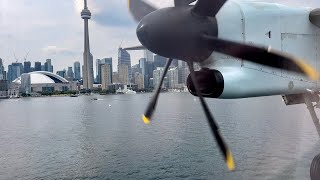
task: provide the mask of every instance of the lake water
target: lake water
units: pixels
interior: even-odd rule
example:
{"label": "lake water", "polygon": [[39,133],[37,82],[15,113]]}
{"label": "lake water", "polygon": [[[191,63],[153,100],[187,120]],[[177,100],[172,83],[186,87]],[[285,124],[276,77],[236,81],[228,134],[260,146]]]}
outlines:
{"label": "lake water", "polygon": [[[151,125],[144,125],[140,118],[152,94],[101,96],[82,96],[77,98],[64,97],[29,98],[5,100],[0,100],[0,179],[229,179],[233,180],[246,179],[298,179],[309,179],[309,170],[312,159],[320,152],[320,146],[319,135],[304,104],[292,106],[285,106],[280,96],[234,100],[208,100],[209,105],[220,126],[221,131],[234,155],[236,163],[236,171],[229,173],[207,125],[205,117],[197,99],[187,93],[165,93],[160,96],[158,107]],[[97,97],[97,101],[90,100]]]}

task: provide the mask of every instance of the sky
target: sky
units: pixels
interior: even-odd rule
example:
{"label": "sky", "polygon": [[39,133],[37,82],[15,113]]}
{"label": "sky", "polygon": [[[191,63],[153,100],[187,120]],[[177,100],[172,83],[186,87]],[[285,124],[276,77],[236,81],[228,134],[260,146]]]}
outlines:
{"label": "sky", "polygon": [[[0,0],[0,56],[4,61],[5,67],[15,61],[23,62],[28,53],[27,60],[33,62],[38,61],[45,62],[45,59],[51,59],[54,66],[54,72],[65,69],[69,66],[73,66],[73,62],[78,61],[83,64],[83,49],[84,43],[83,36],[83,20],[80,16],[80,13],[83,8],[83,0]],[[133,19],[128,11],[127,4],[127,0],[88,0],[88,7],[92,14],[92,18],[89,22],[90,48],[94,58],[94,64],[96,59],[112,57],[114,67],[116,67],[118,56],[118,47],[128,47],[140,44],[136,37],[135,31],[137,24]],[[299,6],[320,7],[320,0],[258,0],[263,1],[282,3],[291,6]],[[173,0],[159,0],[155,1],[149,0],[145,0],[159,8],[173,5]],[[130,52],[132,61],[132,65],[137,64],[139,59],[143,56],[143,52]]]}

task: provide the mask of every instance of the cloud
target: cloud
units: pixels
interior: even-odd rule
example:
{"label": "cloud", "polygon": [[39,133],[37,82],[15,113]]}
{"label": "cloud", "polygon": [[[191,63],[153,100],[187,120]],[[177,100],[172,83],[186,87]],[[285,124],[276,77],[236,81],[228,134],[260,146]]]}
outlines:
{"label": "cloud", "polygon": [[43,48],[42,49],[42,50],[45,54],[50,55],[64,55],[71,56],[76,54],[80,52],[76,52],[70,49],[64,48],[60,48],[56,46],[48,46]]}

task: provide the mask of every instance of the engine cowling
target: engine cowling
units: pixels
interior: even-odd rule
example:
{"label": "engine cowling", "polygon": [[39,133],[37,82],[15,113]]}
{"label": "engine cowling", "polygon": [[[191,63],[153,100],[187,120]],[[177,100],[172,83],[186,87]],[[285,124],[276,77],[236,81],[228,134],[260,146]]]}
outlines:
{"label": "engine cowling", "polygon": [[[201,92],[204,97],[215,98],[217,98],[221,96],[223,92],[224,88],[224,81],[223,76],[220,71],[212,69],[204,68],[203,67],[200,71],[196,71],[195,73],[198,85]],[[197,96],[196,89],[195,91],[194,85],[191,79],[191,78],[190,74],[187,79],[187,86],[189,91],[192,95]]]}

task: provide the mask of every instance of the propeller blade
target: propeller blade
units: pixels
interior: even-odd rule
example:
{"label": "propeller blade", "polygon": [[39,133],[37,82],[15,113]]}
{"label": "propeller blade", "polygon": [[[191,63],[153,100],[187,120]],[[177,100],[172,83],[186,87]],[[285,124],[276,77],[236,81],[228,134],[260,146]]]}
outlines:
{"label": "propeller blade", "polygon": [[187,6],[192,3],[196,1],[197,0],[174,0],[174,3],[176,7],[183,6]]}
{"label": "propeller blade", "polygon": [[214,136],[221,151],[224,156],[225,160],[227,166],[230,171],[233,171],[235,168],[234,160],[231,152],[224,141],[219,131],[219,129],[203,97],[201,93],[197,82],[195,73],[194,69],[193,64],[192,62],[188,62],[188,64],[192,81],[196,90],[198,96],[200,100],[202,106],[204,110],[205,114],[207,118],[208,123]]}
{"label": "propeller blade", "polygon": [[161,89],[164,79],[172,62],[172,61],[171,57],[167,62],[159,84],[155,93],[148,105],[146,112],[142,117],[142,119],[145,124],[149,124],[151,120],[153,114],[155,110],[157,102]]}
{"label": "propeller blade", "polygon": [[137,22],[141,22],[140,21],[143,17],[156,10],[158,10],[152,6],[144,1],[142,0],[128,0],[128,6],[131,13],[134,18]]}
{"label": "propeller blade", "polygon": [[147,49],[143,46],[132,46],[134,47],[129,47],[123,49],[125,50],[145,50]]}
{"label": "propeller blade", "polygon": [[214,51],[232,56],[238,58],[247,60],[256,63],[275,68],[288,70],[293,72],[305,74],[306,75],[313,80],[317,80],[319,78],[319,74],[314,68],[309,65],[303,60],[283,52],[269,48],[262,47],[258,47],[251,45],[234,42],[232,41],[219,39],[211,36],[203,35],[203,37],[208,43],[209,48]]}
{"label": "propeller blade", "polygon": [[204,16],[208,16],[215,17],[216,15],[225,3],[228,0],[198,0],[193,9],[193,13],[194,12],[199,15]]}

